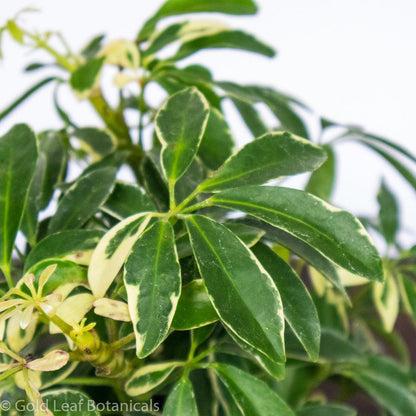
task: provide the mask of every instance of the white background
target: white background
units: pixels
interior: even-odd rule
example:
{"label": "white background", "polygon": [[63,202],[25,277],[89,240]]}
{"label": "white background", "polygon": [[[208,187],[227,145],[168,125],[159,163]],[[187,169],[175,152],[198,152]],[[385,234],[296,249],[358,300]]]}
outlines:
{"label": "white background", "polygon": [[[200,62],[213,69],[216,79],[271,85],[298,97],[319,113],[337,121],[364,126],[367,130],[392,139],[416,153],[415,103],[416,91],[416,23],[416,1],[410,0],[259,0],[259,14],[254,17],[217,17],[235,28],[243,28],[272,44],[279,52],[277,58],[271,60],[248,53],[222,50],[199,53],[187,62]],[[87,0],[58,1],[54,0],[0,0],[0,25],[25,6],[34,6],[40,9],[40,13],[28,15],[22,19],[27,26],[42,31],[59,29],[74,50],[79,50],[89,38],[100,33],[107,33],[109,38],[134,38],[138,28],[162,2],[158,0],[119,0],[115,1]],[[389,186],[399,194],[401,211],[404,215],[402,239],[409,245],[416,242],[416,193],[384,162],[364,148],[354,144],[343,144],[338,147],[338,186],[333,202],[360,215],[373,215],[377,212],[376,194],[381,178],[385,178]],[[0,65],[0,110],[39,78],[36,74],[23,76],[21,70],[29,62],[43,59],[43,55],[18,48],[6,37],[2,45],[5,59]],[[48,87],[0,124],[0,134],[5,133],[10,126],[17,122],[27,122],[36,130],[61,126],[51,103],[51,91]],[[67,107],[76,104],[74,113],[79,123],[95,124],[95,116],[86,104],[79,104],[68,96]],[[238,122],[234,127],[234,132],[241,142],[247,141],[248,131]]]}

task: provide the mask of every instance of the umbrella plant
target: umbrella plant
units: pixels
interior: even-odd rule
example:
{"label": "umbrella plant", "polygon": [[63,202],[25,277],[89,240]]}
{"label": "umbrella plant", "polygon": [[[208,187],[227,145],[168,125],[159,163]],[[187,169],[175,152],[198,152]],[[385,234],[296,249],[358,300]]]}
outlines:
{"label": "umbrella plant", "polygon": [[[396,329],[404,321],[409,329],[416,318],[416,250],[404,248],[397,236],[400,226],[398,200],[384,181],[377,196],[380,210],[373,218],[359,218],[331,204],[339,142],[357,141],[385,159],[416,190],[416,179],[412,171],[416,159],[409,151],[384,138],[316,115],[302,102],[274,88],[215,80],[208,68],[196,64],[185,66],[182,60],[203,50],[217,48],[239,49],[273,58],[274,48],[251,35],[213,20],[199,20],[198,12],[249,15],[258,10],[252,0],[167,0],[139,31],[135,39],[110,40],[103,35],[92,38],[80,52],[73,52],[60,34],[33,32],[21,24],[20,15],[4,23],[0,35],[12,37],[20,46],[45,51],[45,61],[30,63],[24,70],[30,74],[49,73],[0,114],[0,121],[45,85],[54,85],[53,102],[62,127],[34,133],[25,123],[14,126],[0,138],[0,264],[3,278],[0,284],[0,387],[3,413],[46,415],[150,414],[202,416],[296,416],[373,414],[403,416],[416,415],[416,398],[409,340]],[[69,88],[78,99],[91,105],[102,121],[98,126],[80,125],[60,97],[61,88]],[[253,137],[244,147],[233,133],[223,103],[234,105]],[[303,190],[284,187],[283,178],[309,172],[310,176]],[[165,92],[163,102],[154,103],[148,92],[156,85]],[[369,233],[384,237],[387,250],[380,254]],[[305,113],[321,122],[319,135],[312,134]],[[272,125],[266,121],[258,103],[267,106],[276,119]],[[109,104],[107,92],[116,88],[119,102]],[[114,75],[114,84],[107,84],[102,74],[110,69]]]}

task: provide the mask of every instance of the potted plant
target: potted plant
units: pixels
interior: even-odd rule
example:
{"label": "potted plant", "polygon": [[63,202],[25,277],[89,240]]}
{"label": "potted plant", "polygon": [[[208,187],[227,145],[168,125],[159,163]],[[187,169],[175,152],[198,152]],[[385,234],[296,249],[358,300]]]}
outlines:
{"label": "potted plant", "polygon": [[[59,35],[34,33],[22,26],[18,16],[0,29],[22,46],[44,50],[50,60],[28,64],[26,72],[39,74],[47,67],[56,67],[56,74],[41,80],[0,114],[0,121],[44,85],[55,84],[53,103],[62,122],[61,129],[34,133],[26,124],[16,125],[0,139],[0,264],[4,278],[0,288],[0,386],[3,414],[70,415],[126,414],[283,416],[354,415],[360,412],[409,416],[416,414],[416,401],[408,349],[399,332],[392,330],[400,313],[416,319],[415,250],[404,250],[398,242],[399,216],[397,200],[384,182],[378,194],[380,213],[374,218],[360,218],[330,204],[336,168],[336,144],[353,139],[382,156],[416,189],[416,177],[400,160],[416,163],[414,155],[387,139],[319,117],[321,127],[319,144],[298,109],[310,111],[302,102],[274,88],[215,80],[207,67],[180,65],[184,58],[208,48],[240,49],[271,57],[274,49],[248,33],[196,17],[165,24],[165,17],[203,12],[243,15],[256,13],[254,1],[167,0],[131,40],[110,40],[98,35],[75,54]],[[88,101],[103,121],[101,126],[81,126],[60,100],[59,89],[66,86],[82,101]],[[231,132],[221,104],[231,101],[254,137],[242,148]],[[311,171],[305,191],[283,187],[281,178]],[[147,90],[156,83],[165,91],[165,101],[156,106],[148,101]],[[367,230],[381,234],[390,250],[381,257]],[[267,125],[256,105],[263,102],[276,117],[276,125]],[[109,67],[117,68],[113,86],[104,84],[100,76]],[[105,97],[108,88],[118,88],[120,101],[114,107]],[[134,113],[138,122],[127,123],[126,113]],[[69,178],[68,167],[78,172]]]}

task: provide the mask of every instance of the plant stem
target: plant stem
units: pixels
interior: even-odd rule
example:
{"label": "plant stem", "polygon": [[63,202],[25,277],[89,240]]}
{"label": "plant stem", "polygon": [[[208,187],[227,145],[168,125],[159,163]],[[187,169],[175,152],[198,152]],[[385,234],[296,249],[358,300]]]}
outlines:
{"label": "plant stem", "polygon": [[1,266],[1,268],[2,270],[9,288],[10,289],[12,289],[14,287],[14,283],[12,278],[11,273],[10,263],[6,263]]}
{"label": "plant stem", "polygon": [[135,340],[135,334],[133,333],[130,334],[110,344],[109,345],[112,350],[116,350],[120,349],[124,346]]}

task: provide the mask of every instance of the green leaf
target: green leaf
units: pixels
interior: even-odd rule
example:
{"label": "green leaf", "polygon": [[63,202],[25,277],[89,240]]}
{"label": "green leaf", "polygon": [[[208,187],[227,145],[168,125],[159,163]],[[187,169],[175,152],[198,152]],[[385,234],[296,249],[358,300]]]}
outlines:
{"label": "green leaf", "polygon": [[146,39],[154,30],[158,21],[164,17],[189,13],[212,12],[222,13],[234,15],[247,15],[256,14],[257,8],[253,0],[167,0],[162,6],[144,25],[139,34],[138,39]]}
{"label": "green leaf", "polygon": [[45,154],[39,153],[35,170],[28,194],[25,208],[21,224],[21,229],[31,246],[36,244],[38,228],[38,215],[40,208],[42,193],[42,189],[43,181],[46,169],[46,159]]}
{"label": "green leaf", "polygon": [[395,196],[383,181],[381,184],[377,197],[379,205],[379,221],[381,230],[388,244],[393,244],[395,241],[396,235],[399,228],[399,210],[397,202]]}
{"label": "green leaf", "polygon": [[297,416],[320,416],[324,415],[337,416],[356,416],[357,414],[356,410],[352,408],[343,405],[335,404],[327,404],[323,405],[315,404],[313,405],[307,405],[297,412]]}
{"label": "green leaf", "polygon": [[[334,330],[323,327],[321,329],[321,340],[319,360],[320,363],[350,363],[362,364],[367,360],[362,351],[349,340],[344,334]],[[288,357],[309,361],[309,360],[298,340],[292,332],[286,332],[285,337]]]}
{"label": "green leaf", "polygon": [[209,117],[199,150],[199,156],[208,168],[214,170],[218,169],[232,153],[234,149],[234,140],[232,136],[228,125],[220,111],[214,108],[211,108]]}
{"label": "green leaf", "polygon": [[386,357],[371,357],[367,366],[355,366],[352,370],[344,372],[344,375],[351,378],[363,389],[394,416],[412,416],[416,415],[416,397],[413,392],[410,383],[410,377],[397,363]]}
{"label": "green leaf", "polygon": [[159,111],[155,120],[158,137],[161,142],[163,147],[161,156],[163,169],[165,176],[169,182],[174,184],[185,172],[192,162],[197,152],[204,133],[209,113],[209,107],[203,95],[194,88],[190,88],[174,94],[170,97]]}
{"label": "green leaf", "polygon": [[198,416],[198,411],[195,396],[193,389],[192,384],[188,378],[181,378],[174,387],[169,394],[166,401],[163,411],[164,416]]}
{"label": "green leaf", "polygon": [[[301,239],[294,236],[290,233],[263,223],[262,228],[266,230],[266,237],[272,241],[281,245],[287,248],[299,257],[303,259],[317,270],[333,285],[339,290],[344,293],[344,289],[337,271],[337,269],[334,264],[316,250]],[[261,223],[254,221],[254,224],[260,227]]]}
{"label": "green leaf", "polygon": [[350,130],[351,135],[358,135],[358,139],[361,141],[365,141],[373,143],[387,147],[396,151],[402,155],[410,159],[411,161],[416,162],[416,156],[411,153],[406,149],[399,145],[391,141],[381,137],[372,134],[366,133],[362,131]]}
{"label": "green leaf", "polygon": [[172,328],[178,330],[188,330],[203,327],[218,320],[218,316],[210,301],[206,287],[201,279],[196,279],[183,286],[182,291],[177,306],[176,312],[173,319]]}
{"label": "green leaf", "polygon": [[135,371],[127,381],[125,385],[125,391],[128,395],[133,397],[142,395],[151,391],[164,383],[177,367],[183,364],[179,362],[161,362],[159,363],[146,365]]}
{"label": "green leaf", "polygon": [[158,11],[156,15],[165,17],[175,15],[191,13],[206,12],[213,12],[230,14],[235,15],[240,15],[253,14],[257,12],[257,8],[255,4],[252,0],[167,0]]}
{"label": "green leaf", "polygon": [[250,104],[259,103],[261,102],[267,105],[280,122],[280,130],[286,130],[301,137],[309,138],[308,130],[305,123],[295,110],[293,106],[301,107],[307,109],[305,105],[297,100],[271,88],[256,86],[243,86],[229,82],[217,82],[216,84],[225,91],[227,95],[232,99],[237,99]]}
{"label": "green leaf", "polygon": [[254,359],[256,363],[270,375],[276,379],[281,380],[285,378],[285,364],[277,363],[273,361],[260,351],[253,348],[248,344],[241,339],[231,333],[229,334],[234,341],[241,349],[249,354],[250,358]]}
{"label": "green leaf", "polygon": [[148,194],[152,199],[156,205],[159,211],[167,211],[169,208],[169,197],[168,186],[162,172],[159,160],[159,152],[155,150],[146,153],[141,168],[141,173],[143,177],[143,184]]}
{"label": "green leaf", "polygon": [[254,254],[273,279],[282,299],[284,316],[295,334],[304,347],[312,361],[316,361],[319,357],[320,335],[320,324],[318,314],[309,292],[302,281],[292,268],[267,246],[260,243],[252,248]]}
{"label": "green leaf", "polygon": [[178,40],[185,42],[191,39],[199,38],[205,36],[214,34],[229,28],[225,25],[217,21],[197,21],[193,20],[173,24],[154,34],[149,39],[147,48],[144,52],[144,56],[148,56],[153,54],[164,48],[166,46]]}
{"label": "green leaf", "polygon": [[231,99],[240,114],[242,118],[254,137],[258,137],[264,135],[268,131],[268,127],[264,123],[255,107],[250,103],[235,97]]}
{"label": "green leaf", "polygon": [[0,113],[0,121],[6,117],[8,115],[28,98],[37,91],[43,87],[56,80],[58,78],[54,77],[48,77],[37,83],[35,85],[31,87],[25,92],[20,96],[11,104],[4,110]]}
{"label": "green leaf", "polygon": [[193,161],[188,169],[182,177],[177,181],[175,188],[175,195],[177,202],[181,202],[191,194],[199,184],[205,180],[207,176],[207,169],[197,156]]}
{"label": "green leaf", "polygon": [[225,385],[231,394],[240,410],[244,416],[295,416],[294,412],[287,405],[266,383],[243,371],[230,365],[216,363],[214,367],[221,380]]}
{"label": "green leaf", "polygon": [[99,209],[108,197],[112,190],[114,185],[116,169],[111,168],[98,169],[80,177],[64,194],[62,198],[60,199],[56,213],[51,219],[48,226],[48,233],[51,234],[61,230],[79,228],[87,222]]}
{"label": "green leaf", "polygon": [[95,230],[82,229],[80,230],[72,230],[62,231],[48,236],[40,241],[29,253],[26,259],[24,269],[26,273],[34,266],[41,261],[51,259],[68,260],[73,261],[79,264],[88,265],[93,251],[97,245],[100,239],[103,235],[103,231]]}
{"label": "green leaf", "polygon": [[81,54],[86,60],[90,60],[94,58],[102,48],[102,44],[105,37],[106,36],[102,34],[95,37],[89,41],[87,45],[82,49]]}
{"label": "green leaf", "polygon": [[88,272],[88,280],[93,293],[97,298],[103,297],[120,270],[126,259],[133,245],[146,228],[151,218],[151,214],[147,213],[140,213],[135,215],[128,217],[109,230],[102,238],[93,253]]}
{"label": "green leaf", "polygon": [[243,211],[289,233],[305,242],[340,267],[360,276],[373,280],[383,281],[383,272],[381,258],[366,231],[359,221],[351,214],[334,207],[313,196],[302,191],[288,188],[275,187],[249,186],[241,188],[230,189],[214,195],[210,199],[212,204],[232,209]]}
{"label": "green leaf", "polygon": [[124,280],[128,297],[128,303],[136,337],[136,352],[139,358],[145,357],[153,352],[166,337],[173,319],[181,290],[181,273],[175,245],[175,239],[173,229],[169,222],[158,221],[138,239],[132,248],[125,266]]}
{"label": "green leaf", "polygon": [[242,223],[236,222],[227,222],[223,224],[240,238],[244,244],[248,247],[252,247],[264,236],[265,232],[264,230]]}
{"label": "green leaf", "polygon": [[260,41],[251,35],[239,30],[223,30],[223,31],[210,35],[198,37],[182,44],[179,49],[173,57],[168,59],[175,61],[183,59],[203,49],[221,48],[238,49],[258,53],[272,58],[275,54],[275,51],[271,47]]}
{"label": "green leaf", "polygon": [[336,163],[334,151],[328,146],[324,146],[324,148],[327,153],[327,160],[316,170],[312,174],[306,186],[305,191],[314,195],[325,201],[329,201],[335,184],[335,163]]}
{"label": "green leaf", "polygon": [[305,140],[286,132],[284,133],[273,133],[267,134],[247,144],[234,155],[226,161],[224,165],[207,180],[200,185],[200,189],[204,191],[215,191],[247,185],[258,184],[262,184],[271,180],[276,179],[282,176],[291,175],[313,170],[322,164],[326,158],[326,153],[320,148]]}
{"label": "green leaf", "polygon": [[70,80],[70,84],[74,91],[82,96],[90,91],[96,84],[98,80],[104,61],[105,57],[100,57],[87,62],[81,66],[76,69],[71,75]]}
{"label": "green leaf", "polygon": [[0,138],[0,265],[7,276],[8,274],[11,257],[17,232],[20,226],[31,182],[35,171],[38,154],[35,135],[29,127],[22,124],[14,127],[8,131],[8,133]]}
{"label": "green leaf", "polygon": [[[222,225],[203,216],[195,215],[186,219],[186,224],[190,237],[192,247],[202,277],[214,306],[222,322],[229,331],[242,339],[253,348],[260,351],[275,362],[283,362],[285,358],[283,339],[284,320],[281,301],[279,293],[271,278],[248,248],[230,231]],[[262,300],[260,305],[258,299]],[[268,313],[264,314],[265,309]]]}
{"label": "green leaf", "polygon": [[113,192],[112,192],[102,208],[102,210],[119,219],[120,220],[135,214],[148,211],[156,211],[155,205],[149,197],[141,188],[136,185],[120,182],[116,182]]}
{"label": "green leaf", "polygon": [[66,388],[60,388],[62,389],[50,390],[42,393],[42,398],[47,407],[52,411],[54,416],[99,416],[100,414],[92,404],[91,398],[84,393]]}
{"label": "green leaf", "polygon": [[393,166],[402,177],[416,190],[416,177],[414,173],[404,165],[401,161],[385,151],[379,146],[368,143],[365,140],[360,142],[365,145],[374,151],[382,157]]}
{"label": "green leaf", "polygon": [[39,150],[40,154],[44,154],[46,159],[46,163],[42,187],[40,209],[45,209],[49,203],[55,190],[57,184],[64,181],[67,169],[68,155],[62,141],[67,137],[58,131],[48,131],[38,135],[39,143]]}
{"label": "green leaf", "polygon": [[[233,222],[230,221],[223,224],[236,235],[248,247],[250,247],[257,243],[263,236],[265,233],[265,231],[259,228],[244,224],[245,223]],[[179,258],[183,258],[192,255],[192,249],[190,243],[188,234],[184,234],[176,239],[176,244]]]}
{"label": "green leaf", "polygon": [[90,153],[100,157],[104,156],[112,152],[115,148],[115,144],[110,134],[102,130],[96,128],[90,127],[83,128],[77,128],[72,132],[71,136],[76,138],[81,141],[82,148],[86,149]]}

